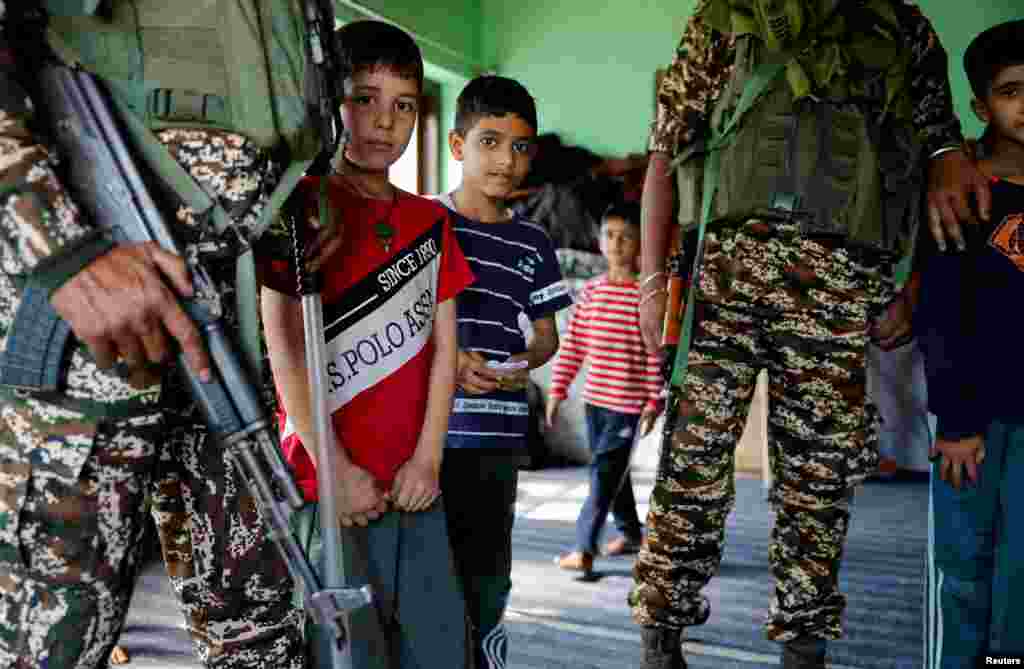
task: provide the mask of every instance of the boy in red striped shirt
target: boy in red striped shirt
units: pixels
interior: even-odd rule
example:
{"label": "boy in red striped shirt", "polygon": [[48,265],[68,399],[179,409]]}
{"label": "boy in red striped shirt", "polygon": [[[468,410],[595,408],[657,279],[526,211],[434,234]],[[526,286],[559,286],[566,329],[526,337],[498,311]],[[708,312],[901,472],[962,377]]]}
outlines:
{"label": "boy in red striped shirt", "polygon": [[555,559],[561,569],[591,572],[599,538],[610,509],[621,536],[605,545],[605,555],[621,555],[638,551],[642,540],[642,527],[638,517],[629,472],[629,463],[638,428],[644,436],[649,432],[660,410],[659,395],[663,386],[658,359],[646,353],[639,324],[640,287],[636,275],[640,246],[640,207],[635,204],[614,204],[602,216],[600,246],[609,266],[608,272],[589,281],[582,290],[571,317],[568,329],[555,362],[545,419],[549,427],[553,424],[560,404],[585,360],[590,360],[583,391],[588,432],[588,445],[592,453],[590,491],[577,520],[577,545],[575,550]]}

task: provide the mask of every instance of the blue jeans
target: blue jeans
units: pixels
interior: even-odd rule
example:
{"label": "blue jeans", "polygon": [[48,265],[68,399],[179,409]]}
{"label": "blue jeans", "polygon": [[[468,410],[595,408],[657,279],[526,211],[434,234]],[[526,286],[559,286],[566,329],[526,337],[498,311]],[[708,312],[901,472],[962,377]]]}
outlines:
{"label": "blue jeans", "polygon": [[938,608],[937,639],[929,665],[942,669],[973,669],[978,659],[988,654],[1024,655],[1024,611],[1020,608],[1024,593],[1024,532],[1020,532],[1020,518],[1014,515],[1024,513],[1024,426],[994,422],[985,433],[985,459],[979,469],[981,481],[958,491],[939,478],[939,462],[933,466],[931,487],[934,530],[934,555]]}
{"label": "blue jeans", "polygon": [[588,446],[592,454],[590,466],[590,491],[577,520],[577,550],[593,554],[597,553],[597,544],[610,510],[617,528],[626,538],[639,543],[642,538],[642,527],[637,514],[631,479],[629,473],[629,466],[640,418],[640,414],[627,414],[588,404],[585,409],[588,432]]}

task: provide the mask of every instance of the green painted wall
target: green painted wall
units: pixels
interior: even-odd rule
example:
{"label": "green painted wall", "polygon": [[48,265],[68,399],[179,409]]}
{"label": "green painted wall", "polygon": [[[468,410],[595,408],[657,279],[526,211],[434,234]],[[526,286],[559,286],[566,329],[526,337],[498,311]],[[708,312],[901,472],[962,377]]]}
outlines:
{"label": "green painted wall", "polygon": [[[503,0],[481,0],[482,33],[480,45],[484,66],[523,81],[538,101],[542,131],[558,131],[566,139],[600,152],[619,154],[643,150],[654,107],[654,70],[669,63],[682,30],[695,4],[694,0],[651,0],[644,2],[625,2],[585,0],[524,0],[514,3]],[[972,3],[953,0],[920,0],[921,7],[934,23],[950,55],[952,82],[958,111],[968,133],[976,134],[979,127],[969,109],[969,90],[960,65],[963,51],[973,36],[991,24],[1024,16],[1019,0],[978,0]]]}
{"label": "green painted wall", "polygon": [[651,0],[644,2],[577,0],[524,0],[514,3],[501,0],[482,0],[483,33],[481,43],[485,66],[520,80],[538,101],[541,131],[558,131],[564,139],[597,151],[620,154],[645,150],[647,132],[653,110],[655,70],[670,60],[686,20],[695,4],[694,0]]}
{"label": "green painted wall", "polygon": [[479,69],[481,52],[479,42],[482,24],[479,0],[433,0],[425,3],[420,0],[335,0],[336,14],[340,20],[347,21],[363,18],[377,18],[393,22],[412,34],[420,45],[425,59],[432,64],[452,73],[463,75],[471,75]]}
{"label": "green painted wall", "polygon": [[[619,154],[643,150],[654,107],[654,71],[669,62],[695,0],[650,0],[639,2],[584,0],[431,0],[335,0],[339,19],[380,18],[394,22],[415,35],[427,62],[427,76],[440,84],[442,133],[440,155],[447,158],[446,136],[453,120],[455,100],[465,82],[480,71],[494,70],[523,81],[537,100],[542,131],[558,131],[564,139],[604,153]],[[969,109],[970,93],[960,65],[963,51],[973,36],[991,24],[1023,16],[1019,0],[977,0],[971,3],[946,0],[919,0],[923,9],[929,15],[950,55],[951,79],[958,112],[968,133],[975,135],[981,130]],[[454,187],[458,172],[454,165],[442,159],[441,182],[443,189]]]}

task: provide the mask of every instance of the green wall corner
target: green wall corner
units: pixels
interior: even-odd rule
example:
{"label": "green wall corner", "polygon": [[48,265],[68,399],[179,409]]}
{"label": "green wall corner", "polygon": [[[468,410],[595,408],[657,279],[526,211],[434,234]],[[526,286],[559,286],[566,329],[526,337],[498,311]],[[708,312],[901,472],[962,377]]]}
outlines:
{"label": "green wall corner", "polygon": [[[620,155],[645,149],[649,126],[654,114],[654,82],[656,69],[669,64],[684,27],[696,4],[694,0],[650,0],[646,2],[596,2],[592,0],[560,0],[557,4],[540,0],[524,0],[514,3],[503,0],[482,0],[480,52],[484,67],[520,80],[537,99],[542,131],[558,132],[567,141],[577,143],[597,152]],[[946,0],[920,0],[921,9],[932,21],[950,57],[951,84],[958,114],[968,135],[977,135],[981,129],[970,110],[970,91],[962,71],[962,55],[969,41],[980,31],[996,23],[1024,16],[1020,0],[980,0],[971,3]]]}

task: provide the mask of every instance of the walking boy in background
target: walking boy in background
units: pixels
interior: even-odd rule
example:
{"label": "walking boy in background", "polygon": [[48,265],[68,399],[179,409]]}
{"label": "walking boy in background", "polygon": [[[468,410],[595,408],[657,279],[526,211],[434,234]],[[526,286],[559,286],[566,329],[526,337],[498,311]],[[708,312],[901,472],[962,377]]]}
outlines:
{"label": "walking boy in background", "polygon": [[[473,629],[478,669],[505,669],[508,639],[501,623],[511,587],[511,538],[519,467],[525,457],[529,414],[525,387],[530,370],[544,365],[559,347],[554,314],[571,303],[549,236],[542,229],[510,216],[504,199],[519,185],[528,171],[538,125],[534,101],[522,84],[507,78],[486,75],[470,81],[458,97],[454,130],[448,135],[452,156],[463,164],[463,180],[456,190],[440,199],[452,212],[455,233],[477,280],[458,300],[458,384],[449,428],[441,479],[449,534]],[[532,323],[532,336],[528,343],[518,323],[522,315]]]}
{"label": "walking boy in background", "polygon": [[963,252],[935,253],[925,264],[915,325],[925,360],[930,410],[938,419],[931,489],[934,518],[934,559],[939,575],[938,603],[941,632],[927,666],[948,669],[982,667],[986,656],[1024,655],[1024,616],[1018,603],[1024,594],[1024,536],[1010,520],[1024,509],[1024,414],[1020,386],[1024,373],[1024,362],[1019,353],[1024,324],[1020,295],[1024,294],[1024,19],[992,27],[976,37],[965,53],[964,65],[974,94],[973,111],[988,125],[982,140],[985,151],[979,167],[991,180],[991,214],[989,222],[966,227],[967,249]]}
{"label": "walking boy in background", "polygon": [[567,391],[586,359],[590,362],[583,391],[588,432],[588,444],[592,453],[590,491],[576,522],[576,549],[555,559],[561,569],[581,571],[589,575],[609,510],[613,513],[620,536],[606,544],[605,554],[611,556],[638,552],[642,539],[642,525],[638,516],[629,473],[629,462],[638,427],[643,434],[649,432],[659,412],[658,396],[662,386],[658,357],[646,353],[639,324],[640,287],[636,278],[640,248],[640,209],[638,204],[612,204],[601,219],[600,248],[608,264],[608,272],[589,281],[582,290],[570,320],[567,334],[555,363],[546,411],[546,424],[552,428],[561,402],[567,397]]}
{"label": "walking boy in background", "polygon": [[[424,71],[419,50],[410,37],[394,25],[365,20],[344,26],[339,36],[344,59],[353,69],[344,85],[343,121],[350,136],[330,176],[305,179],[301,185],[312,212],[324,186],[331,213],[345,226],[338,252],[322,270],[327,365],[323,371],[338,449],[337,471],[318,473],[305,357],[301,303],[291,294],[296,283],[285,261],[264,262],[263,314],[273,372],[287,418],[283,448],[309,503],[297,516],[296,531],[317,563],[322,549],[315,477],[323,474],[335,480],[344,547],[344,567],[349,586],[373,585],[376,611],[363,609],[352,616],[377,615],[383,633],[383,648],[365,634],[351,634],[354,668],[458,669],[466,665],[465,609],[454,572],[439,490],[441,460],[455,378],[456,338],[454,297],[473,279],[442,206],[398,189],[388,181],[388,169],[404,152],[416,122]],[[319,667],[330,667],[329,639],[318,625],[307,629]]]}

